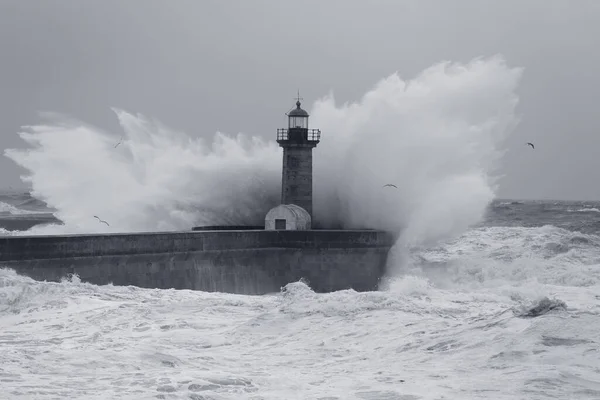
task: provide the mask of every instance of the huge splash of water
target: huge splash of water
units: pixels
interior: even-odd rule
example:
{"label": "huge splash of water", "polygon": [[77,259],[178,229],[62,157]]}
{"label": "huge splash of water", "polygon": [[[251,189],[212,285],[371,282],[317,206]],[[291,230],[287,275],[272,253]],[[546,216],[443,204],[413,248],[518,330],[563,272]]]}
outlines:
{"label": "huge splash of water", "polygon": [[[405,243],[427,242],[459,233],[480,219],[495,190],[494,170],[501,156],[500,143],[510,133],[516,122],[515,109],[517,102],[515,91],[522,69],[508,67],[500,56],[474,60],[466,64],[444,62],[431,66],[410,81],[394,74],[380,81],[357,102],[337,106],[332,94],[316,101],[310,109],[312,125],[323,130],[322,140],[314,155],[315,219],[324,226],[365,227],[402,231]],[[57,209],[56,215],[66,225],[32,229],[30,233],[87,232],[110,232],[189,229],[197,224],[261,224],[268,209],[278,203],[280,191],[281,151],[273,140],[265,140],[241,134],[231,137],[217,132],[211,144],[174,131],[155,121],[120,110],[115,110],[124,133],[108,133],[89,125],[57,115],[51,115],[50,123],[25,127],[20,136],[31,148],[6,150],[4,154],[29,171],[24,179],[31,184],[35,196]],[[399,189],[381,188],[386,183],[394,183]],[[98,222],[95,215],[111,223],[109,227]]]}

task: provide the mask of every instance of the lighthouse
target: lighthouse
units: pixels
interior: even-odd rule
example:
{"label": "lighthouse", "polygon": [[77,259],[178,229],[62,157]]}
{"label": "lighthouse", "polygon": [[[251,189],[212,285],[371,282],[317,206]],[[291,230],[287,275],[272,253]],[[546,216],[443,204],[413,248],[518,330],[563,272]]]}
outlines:
{"label": "lighthouse", "polygon": [[308,119],[310,114],[302,108],[299,95],[296,102],[296,107],[287,113],[288,119],[288,128],[277,129],[277,142],[283,149],[283,160],[281,198],[281,205],[270,211],[266,219],[266,229],[273,229],[296,230],[311,229],[311,223],[313,208],[312,151],[320,141],[321,132],[317,129],[309,129]]}

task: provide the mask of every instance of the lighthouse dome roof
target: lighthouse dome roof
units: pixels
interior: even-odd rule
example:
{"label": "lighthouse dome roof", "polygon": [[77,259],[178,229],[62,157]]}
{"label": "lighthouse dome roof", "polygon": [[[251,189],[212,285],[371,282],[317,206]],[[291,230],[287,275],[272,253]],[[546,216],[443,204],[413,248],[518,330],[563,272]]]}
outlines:
{"label": "lighthouse dome roof", "polygon": [[309,115],[305,110],[300,107],[301,105],[300,101],[297,101],[296,104],[297,107],[288,113],[288,116],[297,116],[308,117]]}

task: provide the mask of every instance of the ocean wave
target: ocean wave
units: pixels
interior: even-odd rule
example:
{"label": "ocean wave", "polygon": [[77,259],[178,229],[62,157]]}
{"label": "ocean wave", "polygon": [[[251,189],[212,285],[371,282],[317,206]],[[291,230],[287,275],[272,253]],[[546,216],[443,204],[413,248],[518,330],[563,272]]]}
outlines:
{"label": "ocean wave", "polygon": [[[10,351],[3,354],[4,373],[11,376],[3,381],[3,391],[13,398],[64,397],[79,398],[83,392],[118,393],[118,398],[199,398],[249,398],[279,399],[301,394],[303,398],[407,398],[434,399],[429,394],[451,398],[480,398],[481,391],[492,392],[497,399],[521,398],[525,387],[530,398],[543,398],[548,386],[531,386],[530,382],[557,379],[561,382],[553,391],[560,398],[593,399],[592,392],[583,392],[598,375],[595,369],[599,339],[598,306],[594,306],[593,290],[565,288],[556,296],[570,306],[566,313],[542,300],[512,298],[488,291],[445,290],[421,284],[414,278],[397,291],[359,293],[349,290],[319,295],[303,282],[290,283],[278,295],[254,296],[85,284],[74,277],[59,283],[37,282],[0,268],[0,317],[3,322],[0,343],[10,343]],[[545,309],[534,318],[524,318],[516,311],[522,303],[524,310]],[[555,374],[556,368],[580,376],[579,382]],[[408,296],[410,284],[422,287]]]}
{"label": "ocean wave", "polygon": [[22,209],[13,205],[5,203],[1,201],[0,202],[0,216],[4,214],[5,215],[21,215],[38,214],[41,212],[39,211],[38,211]]}
{"label": "ocean wave", "polygon": [[492,205],[495,206],[501,206],[518,205],[522,205],[526,204],[522,201],[501,201],[494,204]]}
{"label": "ocean wave", "polygon": [[10,236],[14,235],[14,232],[12,231],[10,231],[0,227],[0,236]]}
{"label": "ocean wave", "polygon": [[520,310],[515,310],[516,315],[523,317],[538,317],[546,314],[553,311],[563,311],[567,309],[566,304],[562,300],[558,299],[549,299],[548,297],[544,297],[537,301],[532,305],[526,306],[522,305]]}
{"label": "ocean wave", "polygon": [[571,209],[566,211],[569,212],[591,212],[600,213],[600,209],[596,208],[580,208],[582,209],[573,210]]}
{"label": "ocean wave", "polygon": [[475,228],[456,238],[432,247],[394,247],[391,252],[390,262],[400,264],[390,269],[400,274],[409,274],[426,277],[440,287],[470,286],[474,287],[513,284],[523,285],[532,280],[546,284],[582,287],[600,284],[600,237],[547,225],[540,227],[487,227]]}
{"label": "ocean wave", "polygon": [[[29,277],[17,274],[13,269],[3,267],[0,263],[0,315],[4,313],[13,314],[30,313],[35,311],[46,310],[58,311],[68,306],[76,306],[80,303],[88,303],[88,305],[96,305],[100,302],[111,301],[135,301],[143,296],[146,300],[154,297],[166,299],[172,298],[178,292],[190,292],[185,290],[180,291],[157,289],[146,289],[133,286],[96,285],[82,281],[76,274],[66,276],[59,282],[37,281]],[[242,305],[244,299],[249,299],[253,297],[232,294],[197,292],[199,296],[215,302],[215,307],[224,307]]]}
{"label": "ocean wave", "polygon": [[432,313],[451,316],[457,313],[463,313],[467,311],[458,305],[447,302],[434,305],[421,296],[406,295],[397,290],[391,291],[356,292],[352,289],[323,294],[316,293],[303,281],[287,284],[282,290],[281,302],[279,308],[280,312],[298,317],[318,314],[327,317],[335,317],[364,314],[379,310],[394,311],[411,314],[424,315]]}

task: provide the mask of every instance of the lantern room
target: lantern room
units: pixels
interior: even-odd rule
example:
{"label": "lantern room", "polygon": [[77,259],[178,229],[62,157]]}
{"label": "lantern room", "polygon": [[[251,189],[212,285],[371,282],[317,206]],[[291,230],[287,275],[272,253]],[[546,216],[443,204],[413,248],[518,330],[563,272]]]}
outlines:
{"label": "lantern room", "polygon": [[289,122],[288,129],[294,129],[298,128],[303,129],[308,129],[308,119],[309,115],[306,111],[301,108],[301,104],[299,100],[296,103],[296,108],[289,112],[288,115]]}

